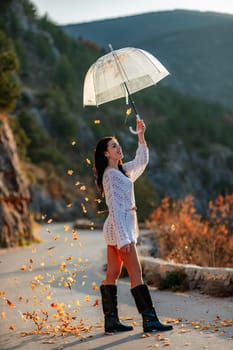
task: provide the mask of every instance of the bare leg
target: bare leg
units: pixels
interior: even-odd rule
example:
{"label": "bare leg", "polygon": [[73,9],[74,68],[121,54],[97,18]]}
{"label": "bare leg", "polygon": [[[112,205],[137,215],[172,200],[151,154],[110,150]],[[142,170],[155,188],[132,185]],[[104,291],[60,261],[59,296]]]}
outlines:
{"label": "bare leg", "polygon": [[103,281],[102,282],[103,285],[116,285],[121,272],[122,266],[123,263],[116,246],[112,246],[108,245],[107,248],[107,264],[106,279]]}
{"label": "bare leg", "polygon": [[135,287],[144,283],[142,277],[142,273],[141,266],[138,255],[137,250],[135,243],[131,243],[128,252],[123,252],[122,250],[118,250],[118,252],[128,272],[130,278],[131,284],[131,289]]}

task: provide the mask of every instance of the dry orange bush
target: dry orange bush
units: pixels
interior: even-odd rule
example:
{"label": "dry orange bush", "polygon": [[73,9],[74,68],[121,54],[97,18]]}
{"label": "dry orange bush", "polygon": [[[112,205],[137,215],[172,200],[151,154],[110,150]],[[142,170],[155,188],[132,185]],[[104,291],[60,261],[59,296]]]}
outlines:
{"label": "dry orange bush", "polygon": [[202,266],[233,267],[233,195],[221,196],[220,194],[215,201],[210,201],[208,205],[208,212],[205,218],[197,213],[194,204],[194,198],[191,194],[182,199],[172,200],[167,197],[163,198],[161,204],[150,216],[147,222],[147,227],[152,230],[154,239],[157,241],[160,251],[160,257],[167,260],[171,260],[177,263],[196,264]]}

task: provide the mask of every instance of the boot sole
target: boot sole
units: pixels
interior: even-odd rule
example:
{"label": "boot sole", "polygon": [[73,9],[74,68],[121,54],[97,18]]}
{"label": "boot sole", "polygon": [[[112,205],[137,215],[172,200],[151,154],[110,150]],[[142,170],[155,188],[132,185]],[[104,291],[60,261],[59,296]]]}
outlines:
{"label": "boot sole", "polygon": [[173,327],[165,328],[166,329],[160,328],[156,328],[152,327],[150,328],[145,328],[143,329],[145,333],[146,332],[161,331],[169,331],[173,329]]}
{"label": "boot sole", "polygon": [[105,334],[107,335],[111,335],[115,333],[124,332],[131,331],[133,330],[133,326],[131,329],[113,329],[105,330]]}

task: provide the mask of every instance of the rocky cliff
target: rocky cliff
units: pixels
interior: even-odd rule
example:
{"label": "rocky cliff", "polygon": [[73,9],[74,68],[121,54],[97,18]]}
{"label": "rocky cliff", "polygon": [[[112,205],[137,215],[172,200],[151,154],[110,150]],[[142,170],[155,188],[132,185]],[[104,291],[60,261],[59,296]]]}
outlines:
{"label": "rocky cliff", "polygon": [[17,153],[16,145],[9,123],[8,117],[0,114],[0,247],[10,247],[16,245],[22,245],[33,240],[32,228],[29,210],[30,195],[28,187],[27,181],[21,169]]}

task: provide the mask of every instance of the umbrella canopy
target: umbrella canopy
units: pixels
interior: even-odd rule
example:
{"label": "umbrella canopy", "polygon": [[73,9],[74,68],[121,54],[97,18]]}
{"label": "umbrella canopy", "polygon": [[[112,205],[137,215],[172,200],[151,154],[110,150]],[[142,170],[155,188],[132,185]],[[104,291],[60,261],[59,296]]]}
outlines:
{"label": "umbrella canopy", "polygon": [[157,83],[166,76],[170,74],[165,67],[161,64],[159,60],[149,53],[141,49],[130,47],[115,50],[101,57],[89,68],[84,81],[83,102],[84,106],[91,105],[100,105],[104,103],[124,97],[127,98],[127,96]]}

